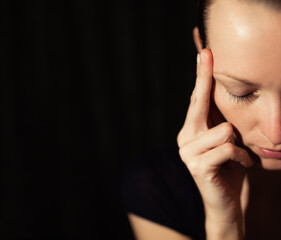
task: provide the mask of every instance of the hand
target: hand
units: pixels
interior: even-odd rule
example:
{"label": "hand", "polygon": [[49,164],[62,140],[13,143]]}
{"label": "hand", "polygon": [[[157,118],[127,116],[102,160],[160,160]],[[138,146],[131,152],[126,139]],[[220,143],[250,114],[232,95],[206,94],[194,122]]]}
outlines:
{"label": "hand", "polygon": [[[200,63],[197,64],[197,77],[195,87],[192,94],[190,103],[185,122],[177,137],[177,141],[179,148],[179,153],[181,158],[189,170],[195,181],[202,197],[205,209],[206,217],[207,218],[222,224],[232,223],[241,217],[241,207],[240,198],[242,185],[246,170],[245,167],[250,167],[253,163],[246,150],[235,145],[234,132],[232,125],[228,122],[219,122],[218,118],[214,120],[214,107],[211,103],[211,95],[213,75],[213,57],[210,49],[204,49],[200,55]],[[211,126],[215,121],[217,125]]]}

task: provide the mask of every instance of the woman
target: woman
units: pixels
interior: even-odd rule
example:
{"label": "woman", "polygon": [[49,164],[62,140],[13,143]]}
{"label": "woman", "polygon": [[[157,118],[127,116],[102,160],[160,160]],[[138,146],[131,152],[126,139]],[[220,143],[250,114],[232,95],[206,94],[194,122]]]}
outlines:
{"label": "woman", "polygon": [[[200,203],[194,206],[200,216],[201,223],[191,210],[183,212],[187,220],[185,225],[189,232],[185,232],[176,226],[159,218],[144,214],[140,211],[128,208],[128,215],[137,239],[171,239],[175,240],[186,239],[222,239],[226,240],[247,239],[281,239],[281,232],[279,228],[281,217],[281,95],[281,0],[215,0],[211,1],[200,1],[199,28],[194,28],[194,41],[199,53],[197,57],[197,78],[184,125],[178,135],[177,142],[180,158],[186,167],[200,193],[203,205],[204,223],[200,214]],[[192,193],[192,188],[182,185],[181,192],[188,191],[186,203],[190,205],[190,201],[196,194],[196,189]],[[158,205],[145,211],[153,211],[155,215],[170,210],[169,207],[163,208],[157,212]],[[203,225],[205,233],[200,235],[200,227],[196,228],[199,224]],[[196,223],[192,229],[188,226],[192,223],[192,218]],[[175,204],[171,200],[169,205]],[[184,184],[179,181],[179,185]]]}

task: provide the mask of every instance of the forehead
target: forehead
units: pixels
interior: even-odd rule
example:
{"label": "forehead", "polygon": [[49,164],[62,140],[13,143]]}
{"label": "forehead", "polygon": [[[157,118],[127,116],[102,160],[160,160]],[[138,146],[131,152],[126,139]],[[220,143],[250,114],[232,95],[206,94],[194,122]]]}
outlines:
{"label": "forehead", "polygon": [[242,1],[232,0],[227,1],[223,0],[216,0],[214,4],[210,7],[209,18],[207,32],[209,43],[208,47],[212,50],[214,57],[214,72],[226,71],[234,74],[246,79],[253,79],[257,81],[264,81],[265,78],[277,80],[281,86],[281,11],[274,11],[260,4],[254,3],[246,3]]}

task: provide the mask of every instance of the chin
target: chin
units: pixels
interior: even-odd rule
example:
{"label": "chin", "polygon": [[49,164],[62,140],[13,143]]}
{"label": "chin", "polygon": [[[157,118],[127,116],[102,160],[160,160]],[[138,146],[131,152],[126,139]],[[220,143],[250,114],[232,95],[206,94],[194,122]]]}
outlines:
{"label": "chin", "polygon": [[259,162],[255,162],[256,165],[265,170],[269,170],[274,171],[281,170],[281,159],[277,159],[263,158],[261,156]]}

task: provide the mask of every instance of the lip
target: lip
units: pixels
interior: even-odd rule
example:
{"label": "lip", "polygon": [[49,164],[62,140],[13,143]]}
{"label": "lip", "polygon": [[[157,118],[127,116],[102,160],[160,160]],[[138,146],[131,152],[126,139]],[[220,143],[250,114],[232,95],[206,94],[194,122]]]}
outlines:
{"label": "lip", "polygon": [[281,159],[281,151],[277,151],[263,148],[259,147],[256,147],[260,154],[265,157],[268,158],[270,158]]}

